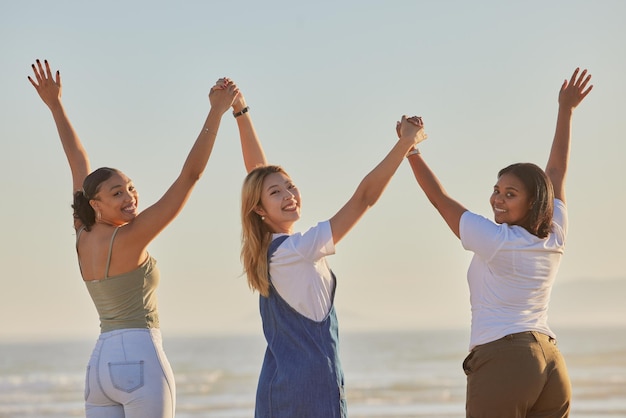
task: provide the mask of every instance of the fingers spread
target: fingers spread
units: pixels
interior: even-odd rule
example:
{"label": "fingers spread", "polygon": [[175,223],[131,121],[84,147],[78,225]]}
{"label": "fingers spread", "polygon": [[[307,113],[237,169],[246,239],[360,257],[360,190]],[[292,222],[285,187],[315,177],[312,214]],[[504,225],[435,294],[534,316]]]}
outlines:
{"label": "fingers spread", "polygon": [[574,84],[576,80],[578,73],[580,69],[578,68],[577,67],[571,77],[569,85],[570,84]]}
{"label": "fingers spread", "polygon": [[40,74],[35,65],[36,64],[32,64],[31,66],[33,70],[33,72],[39,84],[40,83],[41,83],[42,78]]}
{"label": "fingers spread", "polygon": [[43,79],[45,75],[44,69],[42,65],[40,60],[38,59],[37,58],[36,62],[39,74]]}
{"label": "fingers spread", "polygon": [[29,76],[27,77],[30,82],[36,89],[38,88],[38,84],[34,82],[32,78]]}
{"label": "fingers spread", "polygon": [[46,72],[47,77],[50,79],[52,78],[52,76],[49,64],[47,60],[44,60]]}

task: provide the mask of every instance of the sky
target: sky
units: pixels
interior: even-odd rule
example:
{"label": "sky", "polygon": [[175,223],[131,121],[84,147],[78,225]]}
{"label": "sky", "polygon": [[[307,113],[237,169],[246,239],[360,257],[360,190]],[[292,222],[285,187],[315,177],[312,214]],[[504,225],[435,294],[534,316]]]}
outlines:
{"label": "sky", "polygon": [[[450,194],[472,211],[492,217],[488,201],[498,170],[516,161],[530,161],[544,167],[554,132],[559,87],[577,66],[590,70],[594,90],[574,112],[572,150],[566,191],[570,225],[566,251],[554,289],[549,321],[554,328],[582,325],[626,325],[624,256],[626,229],[621,213],[626,205],[625,144],[622,125],[626,96],[625,3],[619,0],[587,1],[378,1],[360,0],[308,2],[123,1],[4,2],[0,16],[0,92],[0,169],[2,236],[0,243],[0,340],[76,338],[97,338],[99,319],[78,271],[71,214],[71,175],[50,113],[26,78],[35,59],[47,59],[62,75],[64,105],[89,154],[92,167],[116,166],[132,178],[140,194],[140,210],[155,202],[176,178],[209,110],[207,93],[218,77],[229,76],[241,87],[270,163],[283,165],[300,189],[303,199],[299,232],[331,217],[350,197],[362,178],[384,157],[396,140],[395,123],[403,114],[423,116],[429,138],[419,149]],[[338,278],[336,302],[341,332],[412,329],[469,328],[470,318],[466,272],[471,257],[425,198],[404,161],[379,201],[338,246],[329,262]],[[226,113],[208,167],[181,215],[148,248],[160,266],[159,310],[163,335],[261,333],[257,295],[249,290],[240,263],[239,191],[245,174],[235,120]]]}

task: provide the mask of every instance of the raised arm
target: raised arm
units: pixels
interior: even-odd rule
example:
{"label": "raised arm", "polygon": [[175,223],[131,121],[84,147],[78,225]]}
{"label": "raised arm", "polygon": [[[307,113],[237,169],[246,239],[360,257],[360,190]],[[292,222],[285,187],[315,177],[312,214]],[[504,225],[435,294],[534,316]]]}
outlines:
{"label": "raised arm", "polygon": [[565,202],[565,180],[567,172],[569,158],[571,138],[571,126],[573,111],[588,94],[592,90],[593,86],[588,84],[591,78],[586,69],[579,75],[579,68],[577,68],[572,75],[570,80],[565,80],[561,87],[558,100],[559,104],[555,134],[545,172],[552,182],[556,199]]}
{"label": "raised arm", "polygon": [[[233,114],[237,122],[245,168],[248,173],[258,166],[267,165],[267,161],[261,144],[252,121],[250,109],[247,104],[244,96],[240,91],[232,106],[233,110]],[[232,85],[236,86],[232,80],[228,78],[220,78],[212,89],[222,89]]]}
{"label": "raised arm", "polygon": [[90,172],[90,165],[87,153],[69,120],[61,100],[62,92],[62,86],[60,72],[57,70],[55,76],[52,75],[49,63],[46,59],[43,66],[40,60],[36,60],[36,64],[32,64],[35,79],[28,77],[28,79],[36,90],[40,97],[50,110],[54,119],[63,148],[71,169],[73,186],[72,193],[82,189],[83,182],[85,178]]}
{"label": "raised arm", "polygon": [[355,192],[348,201],[330,220],[334,244],[338,243],[350,230],[370,207],[376,203],[409,150],[417,144],[426,138],[420,118],[403,116],[398,128],[399,139],[387,155],[360,183]]}
{"label": "raised arm", "polygon": [[139,214],[128,227],[132,230],[132,244],[144,247],[179,214],[187,201],[195,185],[203,173],[213,148],[223,114],[230,108],[238,93],[236,86],[232,85],[225,89],[217,90],[211,90],[209,97],[211,108],[200,132],[187,157],[180,174],[160,200]]}
{"label": "raised arm", "polygon": [[414,175],[417,181],[429,200],[437,210],[455,235],[460,239],[460,219],[466,208],[454,199],[450,197],[434,173],[426,163],[422,156],[419,152],[412,152],[408,157],[409,162]]}

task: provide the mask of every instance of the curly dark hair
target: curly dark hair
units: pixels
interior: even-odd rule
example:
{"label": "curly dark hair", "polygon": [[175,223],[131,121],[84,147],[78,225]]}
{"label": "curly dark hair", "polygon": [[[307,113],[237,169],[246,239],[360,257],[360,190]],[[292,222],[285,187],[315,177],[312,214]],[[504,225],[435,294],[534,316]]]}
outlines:
{"label": "curly dark hair", "polygon": [[119,170],[107,167],[101,167],[89,174],[84,180],[82,190],[76,191],[74,194],[72,207],[74,211],[73,215],[75,219],[79,219],[82,223],[87,231],[91,230],[91,226],[95,224],[96,218],[96,213],[89,203],[90,200],[95,198],[98,193],[102,183],[112,177],[113,174],[119,173]]}
{"label": "curly dark hair", "polygon": [[551,231],[551,227],[554,208],[554,193],[553,186],[549,178],[543,170],[535,164],[529,163],[516,163],[508,166],[499,171],[498,178],[505,174],[511,174],[518,178],[524,185],[529,195],[532,204],[526,218],[519,224],[532,234],[540,238],[546,238]]}

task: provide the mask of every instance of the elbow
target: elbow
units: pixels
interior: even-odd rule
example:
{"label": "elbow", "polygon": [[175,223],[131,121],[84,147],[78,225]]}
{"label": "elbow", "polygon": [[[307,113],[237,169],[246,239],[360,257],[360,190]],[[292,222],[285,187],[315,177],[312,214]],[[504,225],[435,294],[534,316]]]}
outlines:
{"label": "elbow", "polygon": [[197,170],[199,171],[191,171],[184,173],[183,173],[182,177],[188,182],[191,184],[194,184],[198,182],[202,176],[203,172],[202,170]]}
{"label": "elbow", "polygon": [[556,178],[557,179],[561,179],[565,177],[567,169],[565,165],[564,166],[560,168],[556,167],[550,167],[552,166],[546,167],[545,173],[550,180],[554,182]]}
{"label": "elbow", "polygon": [[366,209],[368,209],[372,207],[377,203],[381,196],[381,193],[367,192],[363,192],[359,198],[360,205]]}
{"label": "elbow", "polygon": [[203,172],[196,172],[198,173],[194,173],[191,177],[190,180],[194,182],[195,183],[199,181],[202,176]]}
{"label": "elbow", "polygon": [[435,209],[443,216],[445,209],[450,207],[450,206],[453,201],[450,197],[445,194],[433,196],[427,195],[428,199]]}
{"label": "elbow", "polygon": [[437,211],[440,211],[441,207],[441,202],[438,200],[431,197],[428,197],[429,202],[430,202]]}

